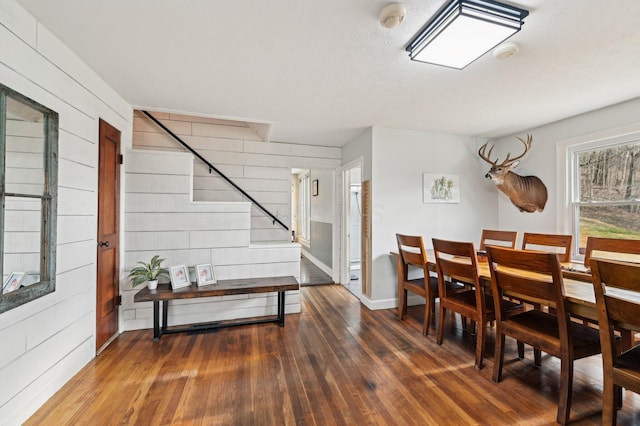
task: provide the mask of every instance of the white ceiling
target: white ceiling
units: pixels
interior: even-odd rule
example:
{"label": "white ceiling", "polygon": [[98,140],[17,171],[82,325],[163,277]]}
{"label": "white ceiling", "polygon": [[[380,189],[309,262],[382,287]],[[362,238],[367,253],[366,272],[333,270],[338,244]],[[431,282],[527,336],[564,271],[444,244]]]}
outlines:
{"label": "white ceiling", "polygon": [[270,140],[341,147],[369,126],[378,126],[491,137],[506,135],[640,96],[640,0],[520,0],[510,3],[530,11],[522,31],[510,39],[521,45],[520,54],[499,62],[489,53],[461,71],[410,61],[404,46],[446,0],[403,0],[408,15],[402,25],[389,31],[378,23],[379,11],[388,1],[367,0],[18,0],[133,106],[210,116],[273,123]]}

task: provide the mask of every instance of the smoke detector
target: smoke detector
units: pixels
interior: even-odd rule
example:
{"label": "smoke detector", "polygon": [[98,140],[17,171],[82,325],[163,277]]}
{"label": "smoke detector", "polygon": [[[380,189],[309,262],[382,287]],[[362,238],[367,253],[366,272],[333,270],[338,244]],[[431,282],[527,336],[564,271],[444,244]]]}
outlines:
{"label": "smoke detector", "polygon": [[506,59],[517,54],[519,51],[519,45],[513,42],[509,42],[501,45],[494,49],[493,54],[494,58],[499,60]]}
{"label": "smoke detector", "polygon": [[379,15],[379,20],[381,25],[386,28],[391,29],[396,27],[400,25],[403,21],[406,15],[406,10],[402,4],[398,3],[391,3],[382,8]]}

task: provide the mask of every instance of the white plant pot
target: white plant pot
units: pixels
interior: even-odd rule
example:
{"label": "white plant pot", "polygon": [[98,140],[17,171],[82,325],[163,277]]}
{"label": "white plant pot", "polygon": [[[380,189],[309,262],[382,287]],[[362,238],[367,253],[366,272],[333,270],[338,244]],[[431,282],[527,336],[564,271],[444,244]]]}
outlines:
{"label": "white plant pot", "polygon": [[158,285],[158,280],[151,280],[149,281],[148,282],[148,286],[149,290],[156,290]]}

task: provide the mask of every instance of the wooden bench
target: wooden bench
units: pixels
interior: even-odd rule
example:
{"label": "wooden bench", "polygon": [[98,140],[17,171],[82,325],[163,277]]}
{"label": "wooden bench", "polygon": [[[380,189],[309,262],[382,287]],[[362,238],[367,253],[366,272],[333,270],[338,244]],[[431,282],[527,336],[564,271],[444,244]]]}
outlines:
{"label": "wooden bench", "polygon": [[[153,341],[157,342],[163,334],[169,334],[183,332],[191,332],[232,326],[275,322],[284,328],[285,316],[285,291],[299,290],[299,282],[292,276],[283,276],[281,277],[267,277],[246,279],[222,280],[213,285],[201,286],[194,285],[173,290],[169,284],[160,284],[156,290],[143,289],[134,295],[134,302],[153,302],[153,314],[154,328]],[[168,303],[171,300],[243,294],[269,293],[267,292],[278,292],[278,307],[276,316],[262,317],[254,319],[229,322],[217,322],[194,324],[183,327],[167,327]],[[162,300],[162,324],[159,318],[160,313],[159,304]]]}

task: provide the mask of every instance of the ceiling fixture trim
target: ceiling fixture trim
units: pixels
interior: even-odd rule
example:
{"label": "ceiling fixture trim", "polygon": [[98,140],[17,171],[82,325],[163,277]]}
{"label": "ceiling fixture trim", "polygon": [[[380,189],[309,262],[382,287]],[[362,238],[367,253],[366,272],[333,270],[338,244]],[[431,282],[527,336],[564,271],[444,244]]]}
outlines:
{"label": "ceiling fixture trim", "polygon": [[434,64],[457,69],[462,69],[519,31],[524,23],[524,18],[530,13],[525,10],[489,0],[451,0],[436,13],[418,33],[407,46],[406,50],[412,60]]}

